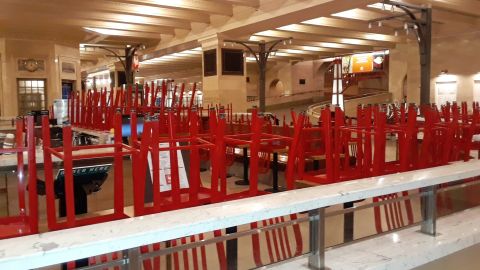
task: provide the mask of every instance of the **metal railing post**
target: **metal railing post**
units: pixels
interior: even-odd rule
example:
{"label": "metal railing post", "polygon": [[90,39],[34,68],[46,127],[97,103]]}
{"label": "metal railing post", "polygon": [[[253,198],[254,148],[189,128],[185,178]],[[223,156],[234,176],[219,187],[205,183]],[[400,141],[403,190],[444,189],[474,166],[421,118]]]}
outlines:
{"label": "metal railing post", "polygon": [[321,208],[309,211],[310,222],[309,223],[309,228],[310,236],[309,234],[310,244],[310,255],[308,261],[309,267],[313,269],[322,270],[328,269],[325,266],[325,208]]}
{"label": "metal railing post", "polygon": [[436,219],[437,215],[436,210],[436,194],[437,186],[432,186],[422,189],[425,194],[421,199],[422,215],[423,221],[422,219],[421,230],[422,233],[434,236],[436,235]]}
{"label": "metal railing post", "polygon": [[127,262],[127,263],[124,268],[126,270],[137,270],[142,269],[142,265],[140,255],[140,248],[136,247],[138,248],[132,248],[127,250],[123,252],[124,256],[124,259],[126,256]]}

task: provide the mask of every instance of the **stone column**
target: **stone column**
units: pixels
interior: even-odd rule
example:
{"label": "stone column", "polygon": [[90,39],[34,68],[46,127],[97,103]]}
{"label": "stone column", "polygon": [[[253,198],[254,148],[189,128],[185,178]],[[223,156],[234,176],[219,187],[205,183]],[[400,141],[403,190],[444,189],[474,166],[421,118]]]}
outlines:
{"label": "stone column", "polygon": [[[222,68],[223,63],[222,54],[222,49],[235,49],[233,48],[223,48],[223,41],[219,36],[215,35],[199,40],[203,51],[202,64],[203,69],[202,74],[203,98],[203,106],[205,107],[209,104],[218,104],[225,105],[232,103],[234,112],[245,112],[247,109],[247,95],[246,72],[246,65],[245,57],[243,57],[243,74],[239,75],[225,75]],[[208,73],[206,73],[206,58],[210,53],[215,59],[215,67]]]}

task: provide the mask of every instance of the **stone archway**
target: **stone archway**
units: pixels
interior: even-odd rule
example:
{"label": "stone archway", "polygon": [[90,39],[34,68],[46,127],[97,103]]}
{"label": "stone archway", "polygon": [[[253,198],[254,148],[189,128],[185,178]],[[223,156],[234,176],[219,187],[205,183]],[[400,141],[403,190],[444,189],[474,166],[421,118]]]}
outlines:
{"label": "stone archway", "polygon": [[285,94],[285,89],[284,85],[282,81],[278,79],[275,79],[270,83],[268,91],[268,96],[277,96]]}

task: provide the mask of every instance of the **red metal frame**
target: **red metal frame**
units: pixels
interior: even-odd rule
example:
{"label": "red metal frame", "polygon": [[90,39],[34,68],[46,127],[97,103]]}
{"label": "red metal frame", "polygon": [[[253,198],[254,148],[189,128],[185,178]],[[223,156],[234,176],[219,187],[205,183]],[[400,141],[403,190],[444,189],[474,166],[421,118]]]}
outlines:
{"label": "red metal frame", "polygon": [[[377,233],[381,233],[413,224],[414,222],[412,205],[411,204],[411,200],[407,199],[402,202],[404,203],[398,201],[393,203],[387,204],[380,206],[375,206],[374,208],[375,226]],[[399,197],[405,197],[409,195],[407,191],[400,193],[395,193],[378,197],[374,197],[373,200],[374,203],[388,200],[393,200]],[[384,219],[386,224],[386,229],[382,223]],[[407,219],[405,220],[403,213],[406,213]],[[382,208],[383,209],[383,220],[382,218]]]}
{"label": "red metal frame", "polygon": [[[15,147],[8,149],[0,149],[0,154],[16,154],[17,158],[17,168],[16,172],[18,181],[17,187],[18,197],[19,214],[15,216],[0,217],[0,239],[10,238],[15,237],[38,233],[38,207],[37,184],[37,174],[35,152],[34,121],[33,116],[27,116],[25,123],[23,118],[17,118],[16,123],[16,128]],[[27,153],[28,167],[28,174],[25,178],[24,161],[24,153]],[[25,179],[28,179],[28,194],[26,194],[26,184]],[[26,201],[28,195],[28,208]]]}
{"label": "red metal frame", "polygon": [[[266,265],[261,258],[261,251],[266,249],[261,247],[262,242],[266,243],[269,261],[267,264],[271,264],[276,262],[294,257],[301,256],[303,249],[303,241],[299,223],[291,226],[279,228],[264,232],[265,241],[260,241],[260,235],[256,234],[252,235],[252,252],[256,266],[259,267]],[[250,226],[251,229],[258,229],[258,228],[285,222],[286,218],[284,216],[270,219],[251,223]],[[288,217],[291,220],[297,220],[297,214],[293,214]],[[294,241],[291,241],[289,231],[290,229],[293,233]],[[292,243],[294,248],[293,253],[292,252]]]}
{"label": "red metal frame", "polygon": [[[133,155],[137,151],[126,145],[122,144],[121,123],[121,115],[118,111],[115,116],[115,129],[114,144],[106,145],[76,146],[72,146],[72,131],[71,126],[67,126],[63,127],[63,147],[59,147],[55,148],[50,146],[50,130],[47,116],[42,116],[42,123],[44,166],[45,181],[46,187],[47,221],[49,230],[56,230],[94,224],[124,218],[128,216],[124,213],[123,182],[123,156]],[[86,217],[80,218],[75,215],[73,175],[73,162],[77,160],[113,157],[114,161],[114,213],[92,217]],[[66,215],[66,220],[60,220],[57,216],[55,200],[53,172],[53,155],[63,161],[65,177]],[[83,150],[93,150],[96,149],[102,149],[106,152],[86,154],[74,154],[75,152]],[[109,152],[110,149],[114,150]]]}
{"label": "red metal frame", "polygon": [[[134,196],[135,200],[134,207],[136,216],[166,211],[199,205],[212,202],[217,196],[219,186],[218,177],[218,171],[217,167],[222,163],[212,161],[212,183],[210,188],[202,187],[200,177],[200,165],[199,150],[202,149],[209,151],[215,149],[215,144],[204,139],[198,135],[198,131],[199,125],[197,111],[191,112],[190,133],[188,137],[176,135],[175,118],[173,112],[168,112],[168,136],[161,137],[160,128],[163,118],[145,119],[143,130],[142,139],[139,144],[139,151],[133,156],[134,167],[139,168],[147,168],[147,163],[148,155],[151,155],[152,159],[153,173],[152,177],[153,185],[153,205],[144,205],[145,188],[146,170],[142,170],[134,175]],[[171,191],[160,191],[160,186],[159,163],[158,156],[161,151],[169,151],[170,156],[171,180]],[[179,177],[177,155],[177,150],[190,151],[190,180],[188,189],[181,189]],[[159,143],[168,143],[169,147],[159,147]],[[224,134],[218,133],[215,138],[222,138]]]}

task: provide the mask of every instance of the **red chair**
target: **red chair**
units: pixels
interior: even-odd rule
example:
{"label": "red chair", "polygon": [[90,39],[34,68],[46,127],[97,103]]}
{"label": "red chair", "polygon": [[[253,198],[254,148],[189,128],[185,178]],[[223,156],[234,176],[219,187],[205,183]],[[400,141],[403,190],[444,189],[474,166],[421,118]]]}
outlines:
{"label": "red chair", "polygon": [[[256,234],[252,235],[252,252],[255,264],[258,267],[299,256],[302,254],[303,248],[303,241],[299,223],[294,225],[285,227],[278,228],[266,231],[261,234]],[[288,220],[293,221],[297,219],[297,214],[293,214],[287,217],[279,217],[252,223],[250,224],[251,229],[256,229],[286,222]],[[261,257],[261,252],[267,250],[269,260],[265,263]],[[264,242],[266,244],[266,248],[261,244]],[[262,234],[264,238],[264,241],[261,241]],[[293,240],[291,236],[293,233]]]}
{"label": "red chair", "polygon": [[[381,233],[413,224],[414,222],[413,212],[411,202],[408,198],[403,201],[398,201],[392,202],[379,206],[375,206],[374,209],[375,226],[377,233]],[[408,196],[408,192],[406,190],[405,192],[386,195],[372,198],[374,203],[387,201],[403,197]]]}
{"label": "red chair", "polygon": [[[113,144],[81,146],[73,146],[72,139],[72,130],[71,126],[67,126],[63,127],[63,147],[51,147],[49,120],[45,114],[42,118],[42,123],[44,167],[46,195],[47,215],[48,230],[57,230],[93,224],[120,219],[127,217],[124,211],[123,178],[123,156],[128,156],[134,153],[134,149],[126,145],[122,144],[121,123],[121,114],[117,111],[115,121],[115,135]],[[113,213],[102,215],[80,217],[75,214],[75,203],[73,171],[73,161],[80,160],[100,158],[111,157],[114,159],[114,198]],[[57,207],[55,201],[57,197],[55,193],[53,170],[53,156],[63,160],[65,186],[63,191],[65,195],[66,203],[66,220],[62,220],[57,217]],[[99,151],[92,154],[78,153],[83,150],[95,150]]]}
{"label": "red chair", "polygon": [[[203,270],[207,270],[210,266],[207,261],[207,253],[206,246],[202,245],[203,246],[192,248],[188,250],[184,250],[180,252],[176,252],[169,255],[172,269],[177,270],[182,269],[187,270],[191,269],[196,270],[202,269]],[[165,257],[165,262],[162,262],[162,258],[159,256],[155,256],[155,252],[160,252],[162,248],[171,247],[204,241],[206,238],[204,234],[200,234],[195,236],[185,237],[178,239],[167,241],[162,244],[158,243],[148,246],[144,246],[140,247],[140,252],[145,255],[151,254],[152,258],[144,259],[142,262],[144,270],[157,270],[164,269],[166,268],[161,266],[167,264]],[[218,260],[219,269],[223,270],[227,270],[227,260],[223,242],[216,243],[216,253],[215,255]],[[219,237],[222,233],[219,231],[215,231],[213,237]]]}
{"label": "red chair", "polygon": [[[185,137],[176,136],[175,117],[173,112],[167,112],[168,137],[160,137],[161,119],[147,119],[144,123],[142,138],[139,144],[139,151],[134,156],[135,167],[147,168],[148,155],[151,155],[153,191],[153,201],[149,203],[144,203],[145,193],[145,184],[146,174],[144,169],[134,175],[134,212],[136,216],[156,213],[206,204],[222,200],[225,186],[222,164],[225,153],[220,152],[225,126],[225,119],[221,118],[212,126],[210,138],[201,137],[198,133],[199,126],[198,113],[193,109],[190,114],[190,133]],[[192,269],[207,269],[206,250],[204,245],[202,247],[171,254],[173,269],[190,269],[189,261],[193,262]],[[205,234],[201,234],[141,247],[139,252],[146,254],[158,251],[167,245],[171,247],[188,243],[193,243],[204,240]],[[210,152],[212,168],[211,187],[204,187],[201,182],[200,173],[200,149]],[[180,185],[180,177],[177,154],[181,150],[190,152],[190,172],[187,187]],[[170,190],[161,190],[161,185],[159,152],[168,151],[170,164]],[[145,270],[157,270],[161,268],[161,259],[159,255],[152,254],[151,258],[143,259],[143,266]],[[216,244],[220,269],[226,269],[226,259],[223,241]],[[214,237],[221,236],[222,232],[218,230],[214,232]],[[168,144],[168,147],[158,145],[162,143]]]}
{"label": "red chair", "polygon": [[[221,163],[216,160],[211,160],[212,168],[211,188],[203,187],[200,177],[200,150],[215,152],[211,156],[215,159],[219,156],[216,152],[215,148],[215,144],[199,137],[198,132],[198,116],[196,112],[191,114],[190,134],[186,137],[180,137],[176,135],[175,118],[173,112],[168,112],[168,137],[161,137],[160,134],[162,119],[146,119],[144,123],[142,138],[139,146],[139,150],[134,156],[134,167],[141,168],[146,168],[150,167],[153,190],[153,200],[151,204],[145,204],[146,170],[142,170],[133,175],[134,181],[134,204],[135,216],[148,214],[200,205],[210,203],[218,199],[220,193],[219,188],[222,183],[218,181]],[[180,150],[187,151],[190,153],[190,162],[188,186],[181,186],[181,177],[179,169],[178,157]],[[162,152],[167,153],[170,164],[168,168],[161,166],[162,162],[159,158]],[[215,138],[223,139],[223,133],[219,133]],[[226,121],[222,121],[223,127]],[[159,174],[162,168],[163,174]],[[223,159],[226,154],[223,152]],[[223,132],[223,128],[218,131]],[[163,162],[167,162],[166,158]]]}
{"label": "red chair", "polygon": [[[38,207],[37,184],[37,176],[35,152],[34,121],[33,116],[26,116],[26,126],[22,118],[17,118],[16,123],[15,143],[14,147],[0,149],[0,154],[9,154],[16,155],[16,161],[17,165],[16,173],[18,181],[17,185],[18,199],[18,215],[12,216],[0,217],[0,239],[4,239],[38,233]],[[28,170],[25,172],[25,166],[24,153],[27,153],[27,158]],[[28,183],[28,191],[26,188]],[[28,197],[28,205],[26,201]]]}

